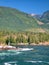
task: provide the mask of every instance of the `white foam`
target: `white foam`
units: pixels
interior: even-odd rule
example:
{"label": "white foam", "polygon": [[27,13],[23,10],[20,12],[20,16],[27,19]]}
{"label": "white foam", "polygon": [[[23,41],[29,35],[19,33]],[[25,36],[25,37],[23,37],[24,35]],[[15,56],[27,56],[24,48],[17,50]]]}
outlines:
{"label": "white foam", "polygon": [[0,53],[0,57],[1,56],[7,55],[5,56],[13,55],[17,55],[23,52],[20,51],[29,51],[34,49],[32,48],[21,48],[17,50],[8,50],[5,52]]}
{"label": "white foam", "polygon": [[9,52],[17,52],[19,50],[6,50]]}
{"label": "white foam", "polygon": [[18,62],[16,61],[12,61],[10,62],[5,62],[4,65],[13,65],[11,64],[18,65],[16,63]]}
{"label": "white foam", "polygon": [[33,50],[33,48],[21,48],[20,51],[28,51]]}
{"label": "white foam", "polygon": [[23,52],[17,51],[13,52],[12,53],[10,52],[6,53],[8,52],[4,52],[0,53],[0,56],[4,56],[7,55],[5,56],[13,55],[17,55]]}
{"label": "white foam", "polygon": [[13,52],[24,51],[29,51],[34,49],[32,48],[19,48],[16,50],[9,50],[7,51]]}
{"label": "white foam", "polygon": [[37,63],[45,63],[49,64],[49,62],[43,61],[27,61],[25,62]]}
{"label": "white foam", "polygon": [[6,63],[3,64],[6,65],[10,65],[12,64]]}
{"label": "white foam", "polygon": [[27,62],[36,63],[39,62],[37,63],[42,63],[44,61],[25,61]]}
{"label": "white foam", "polygon": [[17,61],[10,61],[12,62],[7,62],[10,63],[17,63]]}

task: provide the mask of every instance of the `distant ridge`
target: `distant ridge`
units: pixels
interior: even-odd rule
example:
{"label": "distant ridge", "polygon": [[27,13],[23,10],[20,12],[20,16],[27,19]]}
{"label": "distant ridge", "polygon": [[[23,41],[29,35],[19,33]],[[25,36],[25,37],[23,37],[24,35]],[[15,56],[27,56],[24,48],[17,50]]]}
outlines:
{"label": "distant ridge", "polygon": [[40,20],[41,18],[42,22],[47,23],[49,23],[49,10],[45,12],[44,12],[41,17]]}
{"label": "distant ridge", "polygon": [[[45,31],[45,27],[43,25],[39,25],[37,21],[39,20],[37,19],[33,17],[29,14],[22,12],[13,8],[5,7],[0,7],[0,31],[7,31],[20,32],[24,31],[37,32],[41,32]],[[40,22],[41,21],[39,21],[39,22]]]}

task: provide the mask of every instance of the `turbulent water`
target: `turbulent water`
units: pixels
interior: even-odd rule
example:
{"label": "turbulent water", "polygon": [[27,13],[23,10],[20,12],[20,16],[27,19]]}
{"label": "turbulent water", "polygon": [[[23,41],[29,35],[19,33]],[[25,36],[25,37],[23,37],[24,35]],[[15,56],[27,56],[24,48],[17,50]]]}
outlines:
{"label": "turbulent water", "polygon": [[26,48],[22,48],[22,50],[8,50],[0,51],[0,65],[49,65],[49,46],[26,46]]}

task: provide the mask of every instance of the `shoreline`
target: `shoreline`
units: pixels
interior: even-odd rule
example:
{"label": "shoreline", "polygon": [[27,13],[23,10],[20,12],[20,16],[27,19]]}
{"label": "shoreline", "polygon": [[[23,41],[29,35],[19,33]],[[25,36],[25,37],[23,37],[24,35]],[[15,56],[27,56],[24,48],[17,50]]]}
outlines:
{"label": "shoreline", "polygon": [[0,46],[0,50],[15,50],[18,49],[14,46],[10,46],[6,45],[8,46],[4,45],[6,46]]}
{"label": "shoreline", "polygon": [[49,42],[39,42],[41,43],[36,44],[38,43],[29,43],[31,44],[25,43],[19,43],[16,45],[26,45],[24,46],[30,45],[34,46],[38,45],[38,46],[42,45],[45,46],[49,45]]}
{"label": "shoreline", "polygon": [[[42,42],[38,44],[32,43],[28,45],[29,44],[20,43],[14,46],[6,45],[0,45],[0,50],[19,50],[20,49],[19,46],[49,46],[49,42],[46,42],[42,43]],[[17,46],[19,47],[16,47]]]}

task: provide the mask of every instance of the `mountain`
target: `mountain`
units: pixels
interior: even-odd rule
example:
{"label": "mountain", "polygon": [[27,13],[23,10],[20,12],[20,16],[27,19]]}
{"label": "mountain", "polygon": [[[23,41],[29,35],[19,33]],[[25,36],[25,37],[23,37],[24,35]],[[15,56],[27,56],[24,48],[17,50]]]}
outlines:
{"label": "mountain", "polygon": [[33,15],[32,13],[31,16],[37,19],[40,19],[41,15],[35,14]]}
{"label": "mountain", "polygon": [[40,18],[42,22],[47,23],[49,23],[49,10],[45,12],[44,12]]}
{"label": "mountain", "polygon": [[[29,14],[25,13],[13,8],[5,7],[0,7],[0,31],[9,31],[18,32],[22,32],[26,31],[29,32],[27,31],[34,32],[44,32],[49,28],[49,24],[47,28],[47,25],[43,24],[43,22],[39,21],[37,18],[33,17]],[[36,17],[37,17],[37,16],[36,15]]]}
{"label": "mountain", "polygon": [[38,28],[39,28],[39,24],[37,22],[35,18],[34,18],[30,15],[26,13],[20,11],[13,8],[5,7],[0,7],[0,30],[11,31],[33,31],[34,29],[35,27],[35,29]]}

